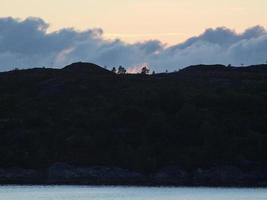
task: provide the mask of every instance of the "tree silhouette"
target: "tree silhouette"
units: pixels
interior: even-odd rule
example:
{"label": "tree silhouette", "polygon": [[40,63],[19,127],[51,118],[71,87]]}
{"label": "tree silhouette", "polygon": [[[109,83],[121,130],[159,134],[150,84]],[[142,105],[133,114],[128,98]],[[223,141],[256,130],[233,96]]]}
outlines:
{"label": "tree silhouette", "polygon": [[149,73],[149,69],[147,67],[143,67],[141,71],[142,72],[140,73],[145,75]]}
{"label": "tree silhouette", "polygon": [[118,70],[118,74],[126,74],[126,72],[127,72],[125,68],[121,66],[119,66]]}
{"label": "tree silhouette", "polygon": [[115,67],[113,67],[111,71],[114,73],[118,72],[117,71]]}

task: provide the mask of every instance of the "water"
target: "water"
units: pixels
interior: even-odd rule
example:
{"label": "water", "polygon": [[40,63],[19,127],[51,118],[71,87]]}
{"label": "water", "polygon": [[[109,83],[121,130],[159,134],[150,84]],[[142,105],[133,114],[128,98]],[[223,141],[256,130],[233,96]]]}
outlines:
{"label": "water", "polygon": [[0,186],[0,200],[267,200],[267,189],[262,188],[258,189],[236,189],[214,188],[194,188],[156,187],[102,187],[80,186]]}

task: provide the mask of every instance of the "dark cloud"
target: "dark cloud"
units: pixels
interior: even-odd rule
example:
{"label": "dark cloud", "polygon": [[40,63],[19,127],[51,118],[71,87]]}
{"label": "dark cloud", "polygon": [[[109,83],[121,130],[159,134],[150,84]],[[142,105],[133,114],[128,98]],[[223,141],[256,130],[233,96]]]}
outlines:
{"label": "dark cloud", "polygon": [[128,44],[119,40],[104,40],[102,29],[89,29],[85,31],[77,31],[71,28],[58,30],[50,33],[46,30],[50,27],[45,21],[39,18],[29,18],[22,20],[9,17],[10,18],[0,18],[0,70],[2,71],[11,69],[15,67],[22,67],[22,68],[39,66],[60,67],[76,61],[87,61],[94,62],[101,65],[112,66],[122,65],[136,69],[136,66],[147,64],[157,71],[175,70],[187,65],[204,63],[205,64],[217,63],[239,65],[240,63],[249,64],[263,63],[267,58],[267,32],[262,26],[256,26],[248,29],[240,34],[224,27],[213,29],[208,29],[201,35],[193,37],[182,43],[168,47],[159,41],[155,40],[132,44]]}

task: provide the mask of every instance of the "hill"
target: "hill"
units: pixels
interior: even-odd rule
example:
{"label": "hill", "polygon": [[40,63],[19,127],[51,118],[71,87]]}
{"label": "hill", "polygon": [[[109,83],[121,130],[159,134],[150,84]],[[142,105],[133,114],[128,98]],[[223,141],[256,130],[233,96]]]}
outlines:
{"label": "hill", "polygon": [[[267,113],[267,65],[245,67],[205,66],[192,66],[175,73],[150,75],[117,75],[96,65],[87,63],[76,63],[61,69],[41,69],[15,70],[10,72],[0,73],[0,168],[7,170],[16,168],[42,171],[37,180],[43,184],[48,178],[42,173],[48,169],[52,174],[64,170],[68,173],[87,174],[81,183],[107,183],[111,179],[111,183],[124,183],[134,177],[134,182],[138,179],[137,183],[142,183],[214,185],[245,185],[250,184],[261,185],[267,182]],[[98,171],[90,166],[112,167],[112,173],[106,179],[92,178],[85,169],[97,174],[107,172],[110,168],[102,168]],[[125,174],[125,182],[114,180],[114,173]],[[0,173],[0,182],[13,182],[3,176],[8,172]],[[24,181],[23,177],[13,179],[15,183],[19,180]],[[152,174],[156,174],[153,179],[146,180]],[[209,182],[210,177],[216,177],[213,182]],[[32,180],[33,174],[28,182],[37,182]],[[146,177],[139,178],[140,173]],[[239,173],[238,180],[234,178]],[[70,178],[71,183],[76,181]],[[137,172],[132,174],[127,171]],[[80,170],[74,173],[75,169]],[[176,177],[174,181],[171,177]]]}

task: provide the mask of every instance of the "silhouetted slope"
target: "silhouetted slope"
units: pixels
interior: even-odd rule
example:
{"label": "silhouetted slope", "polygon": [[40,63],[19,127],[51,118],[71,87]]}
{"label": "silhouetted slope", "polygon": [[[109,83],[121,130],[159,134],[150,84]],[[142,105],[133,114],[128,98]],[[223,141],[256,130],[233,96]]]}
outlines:
{"label": "silhouetted slope", "polygon": [[105,75],[109,74],[109,75],[113,74],[112,72],[101,67],[97,65],[90,63],[84,63],[80,62],[78,63],[74,63],[63,68],[62,71],[74,73],[83,73],[89,75],[87,74],[96,75]]}
{"label": "silhouetted slope", "polygon": [[267,65],[258,65],[252,66],[236,67],[220,65],[197,65],[193,66],[190,66],[183,69],[179,72],[240,72],[260,73],[267,73]]}
{"label": "silhouetted slope", "polygon": [[221,65],[197,65],[193,66],[190,66],[183,69],[178,72],[168,73],[157,74],[154,76],[164,78],[186,79],[190,80],[197,79],[199,80],[204,79],[211,81],[212,80],[217,81],[225,79],[226,80],[231,81],[244,80],[263,79],[267,78],[267,65],[260,65],[241,67],[232,67]]}
{"label": "silhouetted slope", "polygon": [[[192,66],[175,73],[150,75],[116,75],[94,64],[76,63],[61,69],[43,69],[17,70],[0,74],[0,168],[11,168],[15,167],[45,169],[55,163],[61,162],[79,166],[90,166],[94,165],[115,166],[150,174],[169,166],[178,166],[191,174],[189,179],[183,176],[184,183],[193,184],[192,180],[202,180],[201,184],[205,183],[203,176],[210,177],[212,173],[218,175],[222,171],[232,177],[233,167],[238,167],[245,183],[251,183],[249,178],[243,177],[243,172],[261,172],[263,181],[267,180],[266,164],[267,160],[267,76],[266,65],[239,68],[219,66]],[[157,180],[161,183],[171,182],[168,178],[162,182],[162,173]],[[198,168],[211,169],[199,174]],[[260,177],[255,175],[253,183],[258,183]],[[167,168],[163,173],[164,177],[170,168]],[[227,181],[230,185],[235,182]],[[253,165],[242,163],[253,163]]]}

